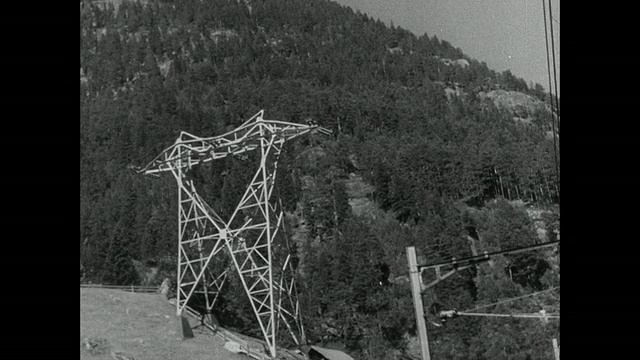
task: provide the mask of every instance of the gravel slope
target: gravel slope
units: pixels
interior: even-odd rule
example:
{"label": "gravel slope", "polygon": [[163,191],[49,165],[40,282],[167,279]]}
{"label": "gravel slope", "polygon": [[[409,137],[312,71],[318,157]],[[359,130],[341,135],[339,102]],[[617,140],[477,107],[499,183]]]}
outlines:
{"label": "gravel slope", "polygon": [[[80,289],[80,340],[81,344],[80,360],[99,359],[114,359],[111,352],[138,360],[198,360],[211,359],[246,360],[251,358],[245,355],[232,353],[224,348],[224,340],[209,333],[195,331],[195,338],[183,341],[180,321],[175,315],[175,307],[164,300],[160,294],[131,293],[117,290],[99,289]],[[88,338],[100,340],[107,345],[102,347],[102,354],[94,355],[82,346],[83,341]]]}

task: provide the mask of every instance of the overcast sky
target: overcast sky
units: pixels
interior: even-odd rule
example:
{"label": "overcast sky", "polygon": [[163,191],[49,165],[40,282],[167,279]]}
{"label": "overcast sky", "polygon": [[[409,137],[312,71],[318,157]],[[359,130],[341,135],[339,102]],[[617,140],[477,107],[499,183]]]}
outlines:
{"label": "overcast sky", "polygon": [[[491,69],[501,72],[508,69],[516,76],[524,79],[528,82],[539,83],[548,90],[548,79],[543,8],[543,0],[333,0],[339,3],[368,14],[370,16],[409,30],[419,36],[426,32],[430,37],[436,36],[441,40],[446,40],[455,47],[459,47],[467,55],[477,60],[486,62]],[[559,0],[552,0],[553,24],[558,82],[558,89],[560,89],[559,63],[560,55],[560,17]],[[548,0],[544,0],[548,17]],[[546,31],[551,34],[549,24]],[[551,43],[549,39],[549,50],[551,53]]]}

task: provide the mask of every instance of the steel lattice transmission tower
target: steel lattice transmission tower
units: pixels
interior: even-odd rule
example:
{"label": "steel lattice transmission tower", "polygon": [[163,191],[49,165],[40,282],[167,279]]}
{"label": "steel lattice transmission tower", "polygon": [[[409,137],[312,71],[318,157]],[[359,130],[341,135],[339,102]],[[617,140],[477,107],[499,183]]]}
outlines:
{"label": "steel lattice transmission tower", "polygon": [[[177,181],[179,189],[179,209],[177,293],[176,312],[180,316],[194,294],[200,294],[206,303],[206,309],[210,314],[230,271],[233,267],[248,297],[272,356],[276,357],[276,338],[279,328],[284,325],[297,344],[304,342],[304,329],[301,321],[288,245],[281,230],[283,226],[283,211],[273,193],[277,167],[277,158],[282,149],[284,142],[304,134],[317,131],[326,134],[331,132],[314,124],[305,125],[264,119],[262,110],[235,130],[219,136],[203,138],[182,132],[174,144],[164,150],[149,164],[137,171],[149,175],[170,171]],[[237,155],[254,150],[260,152],[260,164],[230,219],[224,220],[200,197],[188,172],[195,166],[232,155]],[[231,259],[232,265],[216,272],[212,266],[226,257]]]}

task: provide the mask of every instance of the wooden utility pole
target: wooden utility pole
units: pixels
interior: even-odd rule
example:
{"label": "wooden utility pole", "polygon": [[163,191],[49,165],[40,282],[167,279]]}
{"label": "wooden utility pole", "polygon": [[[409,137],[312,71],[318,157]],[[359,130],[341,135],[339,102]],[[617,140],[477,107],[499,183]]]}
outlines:
{"label": "wooden utility pole", "polygon": [[556,337],[552,339],[553,344],[555,359],[555,360],[559,360],[560,358],[560,351]]}
{"label": "wooden utility pole", "polygon": [[[487,261],[491,261],[492,257],[500,255],[514,254],[544,248],[558,244],[559,240],[545,243],[489,253],[485,251],[484,254],[479,254],[472,248],[475,256],[459,259],[453,259],[438,263],[418,265],[416,256],[415,247],[407,247],[407,254],[411,285],[416,316],[418,331],[422,354],[422,360],[431,360],[430,358],[426,327],[422,299],[422,294],[444,280],[465,269],[476,266],[481,263]],[[421,271],[434,268],[436,279],[427,285],[422,284]],[[441,272],[441,267],[454,268],[443,274]],[[559,360],[559,346],[556,352],[556,360]],[[510,317],[515,316],[502,314],[498,315],[491,316],[506,316]],[[554,347],[557,341],[554,338]],[[527,315],[521,315],[518,317],[524,317]]]}
{"label": "wooden utility pole", "polygon": [[422,360],[431,360],[430,356],[425,319],[424,315],[421,291],[421,285],[420,272],[417,265],[417,259],[415,249],[416,248],[412,246],[407,248],[407,255],[409,267],[411,286],[413,296],[413,300],[415,309],[417,326],[421,349],[422,356]]}

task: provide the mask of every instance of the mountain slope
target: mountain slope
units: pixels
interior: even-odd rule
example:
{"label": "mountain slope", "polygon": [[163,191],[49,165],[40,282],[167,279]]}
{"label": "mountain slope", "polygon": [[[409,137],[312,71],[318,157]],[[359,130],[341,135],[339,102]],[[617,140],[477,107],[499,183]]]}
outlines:
{"label": "mountain slope", "polygon": [[[132,172],[131,167],[145,165],[184,131],[203,137],[231,131],[262,108],[268,118],[303,123],[309,119],[333,130],[333,137],[306,136],[285,145],[278,164],[277,192],[287,213],[296,214],[292,234],[296,245],[300,295],[309,342],[345,346],[358,358],[399,359],[406,350],[406,338],[415,331],[410,292],[401,277],[407,272],[405,246],[415,246],[425,263],[469,256],[469,228],[480,234],[476,246],[485,251],[529,245],[539,240],[536,231],[552,236],[559,227],[559,211],[536,225],[522,207],[512,205],[518,200],[540,209],[559,203],[559,188],[553,139],[548,138],[551,122],[544,94],[507,72],[497,73],[444,40],[408,33],[326,0],[278,0],[239,2],[234,0],[121,2],[117,9],[87,2],[81,7],[80,228],[81,270],[86,281],[109,284],[157,284],[165,277],[175,277],[177,218],[176,182],[170,175],[150,180]],[[427,306],[437,303],[456,308],[471,308],[559,284],[559,268],[547,253],[536,253],[506,260],[499,267],[466,272],[451,278],[429,296]],[[556,332],[556,324],[536,328],[523,323],[513,324],[517,331],[505,331],[500,323],[462,317],[445,329],[433,329],[433,356],[472,358],[536,358],[547,350],[543,343],[527,343]],[[190,171],[200,195],[225,219],[232,213],[259,158],[250,153],[246,158],[227,158]],[[235,331],[253,335],[259,332],[238,286],[224,294],[225,319]],[[535,302],[505,306],[503,311],[535,311]],[[157,268],[156,276],[145,277],[136,268]],[[506,102],[498,101],[482,94],[509,95]]]}
{"label": "mountain slope", "polygon": [[194,339],[183,340],[181,326],[175,315],[175,307],[165,301],[161,295],[155,294],[130,293],[116,290],[98,289],[80,289],[80,335],[81,341],[85,339],[102,339],[107,341],[102,354],[94,356],[82,347],[80,353],[80,359],[112,359],[112,351],[138,360],[151,359],[183,360],[208,359],[212,358],[235,360],[248,360],[248,356],[231,353],[224,348],[225,341],[207,332],[198,333]]}

